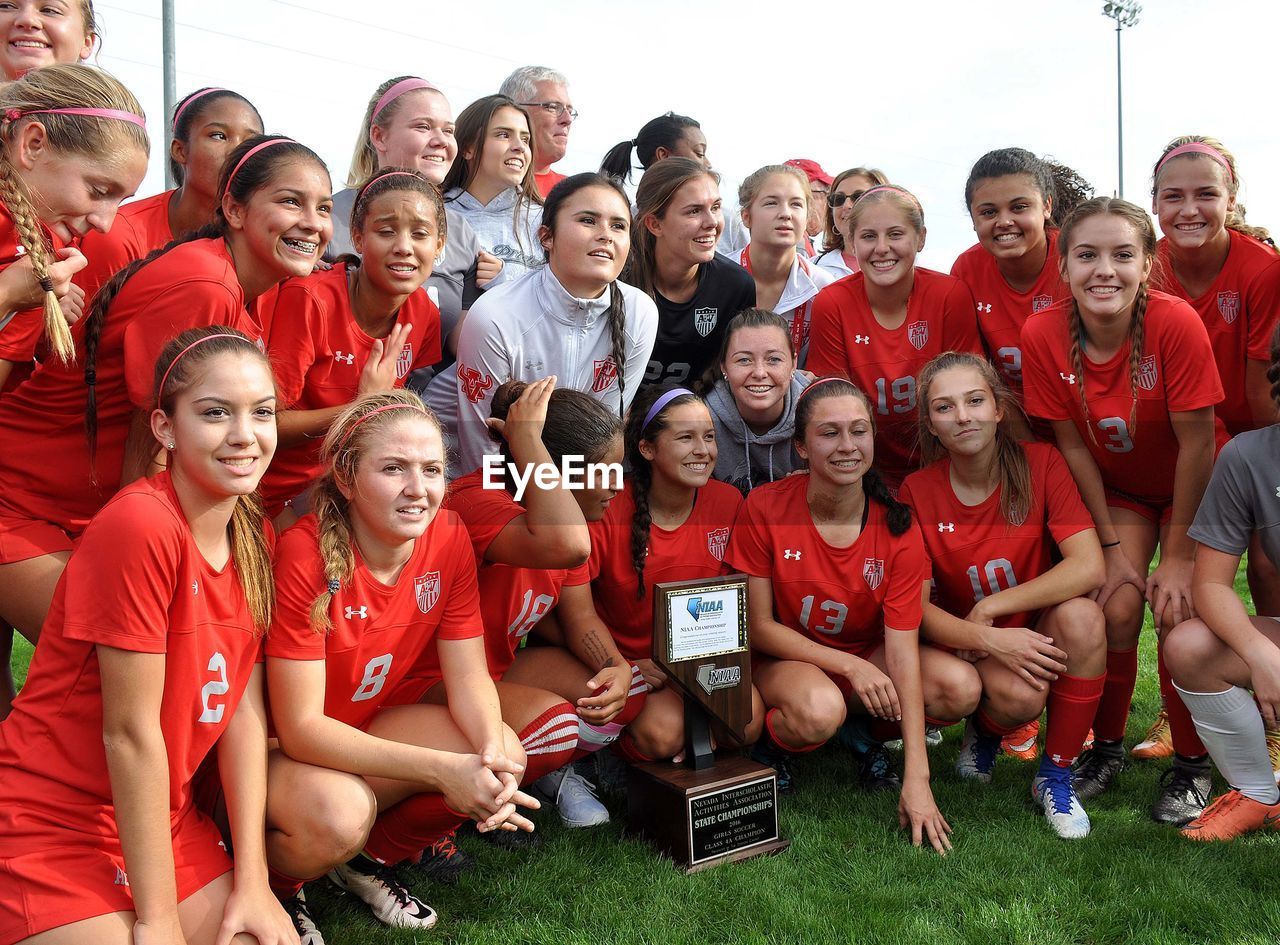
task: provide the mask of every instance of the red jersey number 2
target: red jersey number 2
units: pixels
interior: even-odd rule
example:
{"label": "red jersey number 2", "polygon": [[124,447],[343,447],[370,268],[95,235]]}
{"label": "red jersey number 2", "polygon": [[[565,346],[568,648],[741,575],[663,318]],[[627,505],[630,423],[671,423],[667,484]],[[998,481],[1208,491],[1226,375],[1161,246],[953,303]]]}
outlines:
{"label": "red jersey number 2", "polygon": [[[211,657],[208,664],[208,671],[216,676],[201,688],[202,712],[198,719],[199,723],[217,724],[222,721],[225,710],[225,701],[220,700],[219,697],[225,696],[230,690],[227,674],[227,660],[221,652],[215,652]],[[215,699],[219,699],[215,704]]]}

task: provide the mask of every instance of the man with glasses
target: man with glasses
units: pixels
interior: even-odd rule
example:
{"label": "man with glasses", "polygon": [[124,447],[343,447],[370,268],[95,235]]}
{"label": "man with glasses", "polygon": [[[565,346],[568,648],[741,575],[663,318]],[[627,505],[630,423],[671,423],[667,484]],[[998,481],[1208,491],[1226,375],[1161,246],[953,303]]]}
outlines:
{"label": "man with glasses", "polygon": [[570,129],[578,114],[572,103],[567,86],[567,79],[560,73],[544,66],[525,66],[515,69],[503,82],[498,92],[510,97],[529,112],[534,140],[535,183],[541,195],[545,197],[553,186],[567,176],[552,170],[552,166],[563,158],[567,150]]}

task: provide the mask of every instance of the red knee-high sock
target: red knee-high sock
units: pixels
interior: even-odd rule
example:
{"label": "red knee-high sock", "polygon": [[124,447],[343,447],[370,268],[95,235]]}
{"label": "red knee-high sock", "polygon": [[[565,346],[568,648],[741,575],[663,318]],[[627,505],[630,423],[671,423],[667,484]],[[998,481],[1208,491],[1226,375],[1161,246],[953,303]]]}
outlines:
{"label": "red knee-high sock", "polygon": [[627,730],[614,744],[615,750],[630,763],[637,764],[647,763],[656,760],[642,752],[637,746],[631,733]]}
{"label": "red knee-high sock", "polygon": [[288,875],[268,866],[268,874],[269,886],[278,899],[284,900],[294,897],[301,891],[306,880]]}
{"label": "red knee-high sock", "polygon": [[1062,674],[1051,684],[1047,705],[1048,719],[1044,757],[1059,767],[1069,767],[1077,758],[1096,714],[1108,678],[1106,673],[1098,676],[1085,678]]}
{"label": "red knee-high sock", "polygon": [[366,854],[384,864],[396,864],[417,856],[422,850],[455,829],[468,818],[448,808],[442,794],[422,793],[408,798],[395,805],[377,818],[365,846]]}
{"label": "red knee-high sock", "polygon": [[1023,723],[1011,725],[998,723],[992,719],[985,709],[980,706],[975,714],[975,720],[980,729],[991,735],[1003,737],[1018,729]]}
{"label": "red knee-high sock", "polygon": [[1189,758],[1197,758],[1205,755],[1207,751],[1197,732],[1190,714],[1173,684],[1172,678],[1165,665],[1163,647],[1158,646],[1158,667],[1160,688],[1169,722],[1173,748],[1176,754]]}
{"label": "red knee-high sock", "polygon": [[1093,724],[1096,739],[1100,741],[1115,742],[1123,739],[1138,670],[1137,647],[1126,650],[1107,650],[1107,670],[1102,696],[1099,702]]}
{"label": "red knee-high sock", "polygon": [[572,760],[579,741],[579,719],[573,707],[566,701],[554,705],[525,726],[519,734],[519,740],[526,753],[526,769],[521,781],[527,785],[541,777],[566,765]]}

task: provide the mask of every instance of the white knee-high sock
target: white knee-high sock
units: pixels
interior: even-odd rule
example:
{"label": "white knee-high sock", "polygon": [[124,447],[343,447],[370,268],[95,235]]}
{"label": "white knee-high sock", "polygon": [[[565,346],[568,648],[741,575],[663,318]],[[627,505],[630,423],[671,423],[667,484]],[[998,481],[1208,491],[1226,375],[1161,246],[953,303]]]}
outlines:
{"label": "white knee-high sock", "polygon": [[1280,789],[1276,784],[1267,749],[1265,730],[1261,715],[1249,691],[1239,687],[1212,693],[1190,692],[1174,684],[1193,718],[1198,733],[1217,767],[1229,784],[1251,799],[1270,805],[1280,801]]}

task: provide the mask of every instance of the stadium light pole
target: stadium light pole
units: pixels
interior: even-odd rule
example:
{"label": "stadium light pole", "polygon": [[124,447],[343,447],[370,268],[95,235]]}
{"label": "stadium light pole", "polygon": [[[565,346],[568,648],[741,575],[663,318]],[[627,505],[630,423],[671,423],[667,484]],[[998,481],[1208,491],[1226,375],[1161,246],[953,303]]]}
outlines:
{"label": "stadium light pole", "polygon": [[1105,0],[1102,10],[1104,15],[1115,20],[1116,43],[1117,115],[1118,163],[1118,196],[1123,198],[1124,179],[1123,174],[1123,122],[1122,99],[1121,40],[1122,28],[1135,26],[1142,11],[1141,5],[1131,0]]}
{"label": "stadium light pole", "polygon": [[[162,0],[163,87],[164,114],[162,120],[165,130],[165,146],[164,155],[168,154],[172,136],[169,118],[176,104],[176,37],[174,7],[174,0]],[[173,177],[168,158],[163,161],[167,188],[173,188],[176,183]]]}

